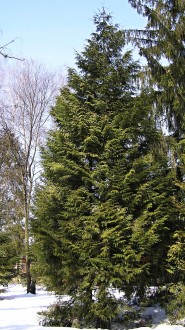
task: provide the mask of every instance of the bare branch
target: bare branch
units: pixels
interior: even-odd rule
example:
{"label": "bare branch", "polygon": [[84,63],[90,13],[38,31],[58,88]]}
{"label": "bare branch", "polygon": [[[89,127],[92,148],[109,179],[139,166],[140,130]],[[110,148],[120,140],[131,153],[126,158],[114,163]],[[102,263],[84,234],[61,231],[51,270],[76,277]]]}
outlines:
{"label": "bare branch", "polygon": [[15,59],[20,61],[24,61],[24,59],[14,56],[11,56],[9,53],[9,49],[6,47],[15,42],[15,39],[11,40],[11,41],[7,43],[2,46],[0,46],[0,55],[4,57],[4,58]]}
{"label": "bare branch", "polygon": [[15,59],[20,61],[24,61],[26,59],[22,59],[14,56],[7,55],[9,54],[5,54],[1,52],[0,51],[0,56],[1,54],[4,58]]}

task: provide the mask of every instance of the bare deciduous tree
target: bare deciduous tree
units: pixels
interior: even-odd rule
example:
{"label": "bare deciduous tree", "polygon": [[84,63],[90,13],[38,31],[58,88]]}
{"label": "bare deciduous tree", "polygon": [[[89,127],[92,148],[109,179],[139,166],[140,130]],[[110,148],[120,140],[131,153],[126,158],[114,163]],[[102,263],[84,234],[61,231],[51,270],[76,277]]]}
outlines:
{"label": "bare deciduous tree", "polygon": [[50,109],[54,102],[57,92],[56,74],[50,72],[42,65],[37,63],[32,60],[20,62],[11,70],[10,76],[10,80],[8,84],[8,96],[9,98],[7,106],[3,106],[4,111],[2,121],[8,126],[18,139],[21,145],[24,154],[24,158],[20,157],[18,150],[14,150],[17,158],[21,163],[21,171],[22,189],[24,205],[25,237],[26,273],[27,275],[27,292],[30,292],[32,288],[30,270],[30,254],[29,231],[30,209],[32,201],[33,189],[39,178],[40,167],[39,162],[39,153],[40,147],[44,140],[45,134],[49,124],[49,115]]}

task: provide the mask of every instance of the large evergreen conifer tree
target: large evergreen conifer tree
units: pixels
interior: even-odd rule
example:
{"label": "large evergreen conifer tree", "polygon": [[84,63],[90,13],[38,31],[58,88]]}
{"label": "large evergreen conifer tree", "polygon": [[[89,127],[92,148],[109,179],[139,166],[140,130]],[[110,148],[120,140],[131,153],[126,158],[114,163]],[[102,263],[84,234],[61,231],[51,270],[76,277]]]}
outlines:
{"label": "large evergreen conifer tree", "polygon": [[[173,232],[170,226],[173,216],[179,213],[174,202],[170,198],[175,188],[171,174],[167,174],[167,159],[164,155],[162,133],[157,131],[152,110],[152,96],[138,89],[140,67],[133,60],[130,51],[122,52],[125,45],[124,33],[112,24],[110,15],[103,11],[93,18],[96,28],[82,53],[76,55],[77,70],[69,69],[67,87],[63,88],[52,113],[57,126],[48,139],[46,147],[43,151],[44,181],[36,196],[35,218],[33,229],[35,236],[38,262],[50,288],[61,294],[66,293],[73,298],[73,318],[76,304],[81,308],[76,312],[79,319],[85,319],[87,323],[99,327],[107,327],[109,322],[118,312],[119,303],[110,292],[111,287],[124,290],[129,296],[138,288],[138,292],[144,292],[144,288],[159,281],[163,283],[166,275],[166,259],[160,264],[162,254],[166,258]],[[165,234],[168,238],[168,245],[164,245]],[[166,176],[165,182],[160,181]],[[169,212],[168,205],[172,205]],[[165,223],[165,230],[161,229]]]}
{"label": "large evergreen conifer tree", "polygon": [[[128,31],[128,34],[132,41],[139,46],[140,52],[147,60],[151,76],[151,80],[154,90],[154,104],[156,116],[158,119],[158,123],[162,122],[163,130],[166,123],[166,139],[168,146],[167,150],[169,161],[169,165],[174,175],[174,179],[178,188],[173,191],[172,195],[177,197],[178,202],[179,214],[174,217],[176,225],[170,224],[174,231],[173,240],[168,254],[170,266],[170,271],[173,275],[172,286],[172,292],[175,293],[176,297],[183,296],[183,282],[185,278],[185,273],[184,269],[185,261],[185,237],[184,232],[185,228],[184,213],[184,171],[185,149],[185,122],[184,118],[185,112],[185,15],[185,4],[184,0],[129,0],[129,3],[141,14],[147,18],[147,24],[145,30],[136,30]],[[185,309],[181,298],[178,309]],[[177,310],[173,305],[172,310],[178,315]],[[174,283],[178,286],[178,290],[173,288]]]}

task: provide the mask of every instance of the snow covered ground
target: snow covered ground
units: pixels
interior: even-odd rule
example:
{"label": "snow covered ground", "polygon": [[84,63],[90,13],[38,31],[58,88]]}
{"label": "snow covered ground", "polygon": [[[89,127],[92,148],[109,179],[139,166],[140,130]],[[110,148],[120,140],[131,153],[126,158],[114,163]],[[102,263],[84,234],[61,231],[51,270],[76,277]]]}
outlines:
{"label": "snow covered ground", "polygon": [[[47,308],[47,306],[51,305],[56,299],[54,295],[48,293],[42,289],[37,288],[37,292],[36,295],[28,294],[26,293],[26,289],[21,285],[13,284],[8,287],[5,293],[0,293],[0,330],[40,330],[45,327],[39,326],[39,318],[37,312],[41,311]],[[172,326],[165,324],[160,324],[154,329],[159,330],[184,330],[185,328],[182,326]],[[68,329],[72,330],[72,328],[51,327],[44,328],[49,330],[58,329],[62,329],[66,330]],[[152,328],[144,327],[142,328],[137,328],[137,330],[150,330]]]}
{"label": "snow covered ground", "polygon": [[55,301],[56,299],[54,295],[49,294],[43,290],[37,290],[37,295],[27,294],[26,292],[26,288],[21,285],[10,285],[8,289],[7,289],[5,293],[0,293],[0,330],[36,330],[42,328],[38,326],[39,322],[39,318],[37,312],[44,309]]}

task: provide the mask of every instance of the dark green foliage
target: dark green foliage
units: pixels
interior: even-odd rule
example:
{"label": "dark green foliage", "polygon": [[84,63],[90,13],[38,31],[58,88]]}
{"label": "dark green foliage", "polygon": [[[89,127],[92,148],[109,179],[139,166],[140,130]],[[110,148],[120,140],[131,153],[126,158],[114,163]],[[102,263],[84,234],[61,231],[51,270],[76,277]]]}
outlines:
{"label": "dark green foliage", "polygon": [[140,49],[141,54],[146,57],[152,76],[154,84],[158,84],[158,91],[157,95],[158,103],[158,111],[164,115],[169,129],[173,133],[176,138],[181,139],[184,134],[184,115],[185,103],[184,99],[185,81],[184,77],[185,77],[185,22],[184,16],[185,8],[185,4],[184,0],[172,0],[148,1],[144,0],[140,1],[135,1],[129,0],[132,6],[136,7],[139,13],[147,17],[148,22],[145,31],[130,31],[131,40],[135,40]]}
{"label": "dark green foliage", "polygon": [[62,89],[56,105],[51,111],[56,124],[56,129],[50,135],[42,153],[44,170],[43,184],[37,191],[35,201],[35,221],[33,221],[33,230],[35,237],[35,248],[38,262],[36,268],[49,288],[60,294],[69,294],[73,302],[69,309],[72,314],[78,306],[79,321],[84,320],[86,327],[93,320],[96,327],[108,328],[112,319],[119,313],[121,301],[116,300],[110,289],[116,288],[125,292],[129,298],[135,291],[141,297],[145,295],[146,289],[149,285],[162,285],[171,280],[168,261],[169,246],[174,243],[174,233],[177,226],[182,229],[182,225],[179,221],[179,216],[182,211],[178,197],[184,193],[176,183],[174,173],[169,169],[167,153],[168,147],[161,131],[157,130],[153,107],[153,94],[138,89],[141,70],[138,63],[134,62],[130,52],[122,52],[125,45],[124,33],[111,23],[111,17],[103,11],[93,19],[97,28],[82,53],[76,55],[78,71],[70,69],[68,76],[68,86]]}
{"label": "dark green foliage", "polygon": [[15,138],[11,132],[7,130],[8,131],[0,131],[0,201],[0,262],[1,266],[0,277],[0,284],[7,284],[10,279],[16,275],[16,264],[18,264],[21,252],[23,248],[23,230],[21,222],[23,216],[22,201],[21,185],[20,172],[20,164],[18,163],[14,153],[14,149],[12,148],[12,144],[18,146],[17,142]]}
{"label": "dark green foliage", "polygon": [[185,303],[185,287],[184,282],[179,281],[179,283],[177,284],[173,284],[169,287],[170,297],[171,298],[167,303],[166,305],[169,319],[172,324],[176,324],[177,322],[180,324],[184,317]]}
{"label": "dark green foliage", "polygon": [[7,285],[10,280],[17,275],[16,263],[17,264],[19,260],[19,259],[16,255],[16,250],[14,244],[11,239],[11,233],[4,232],[0,231],[0,265],[1,263],[0,272],[0,285]]}
{"label": "dark green foliage", "polygon": [[51,326],[58,327],[71,327],[73,322],[73,318],[75,321],[75,315],[72,315],[71,310],[73,309],[71,308],[72,302],[70,301],[65,302],[61,303],[60,301],[57,301],[56,303],[51,306],[48,310],[38,313],[40,316],[40,324],[41,322],[42,326],[51,327]]}
{"label": "dark green foliage", "polygon": [[[184,269],[185,261],[184,257],[185,253],[184,232],[185,225],[184,210],[184,160],[185,148],[184,150],[185,126],[184,118],[185,102],[184,92],[185,88],[185,13],[185,4],[184,0],[161,0],[157,1],[149,0],[129,0],[129,3],[141,14],[147,18],[147,24],[145,30],[141,31],[137,30],[127,32],[127,36],[139,47],[141,53],[147,60],[151,79],[150,81],[154,91],[154,108],[158,122],[163,122],[162,127],[166,128],[167,154],[174,179],[176,180],[175,185],[169,196],[171,203],[165,211],[165,215],[169,214],[171,219],[169,227],[172,231],[170,240],[168,243],[170,248],[165,258],[168,264],[168,271],[171,277],[171,282],[170,287],[174,287],[171,291],[173,304],[168,304],[169,309],[174,310],[177,317],[182,317],[181,311],[183,310],[182,303],[178,313],[175,304],[179,304],[180,291],[178,291],[185,279],[185,273]],[[175,206],[176,211],[174,214],[172,206]],[[166,243],[168,239],[164,236]]]}

